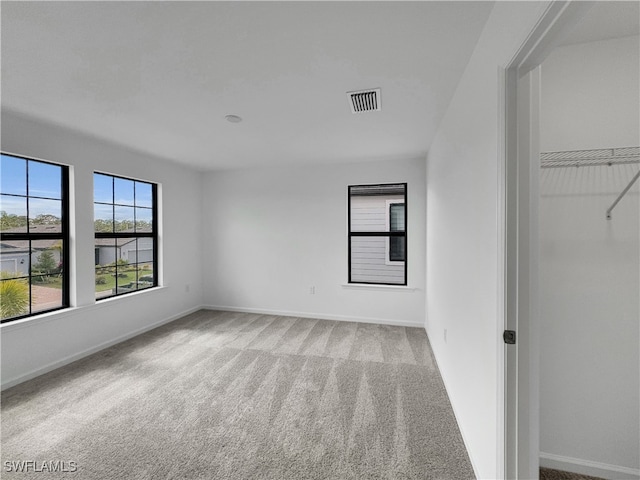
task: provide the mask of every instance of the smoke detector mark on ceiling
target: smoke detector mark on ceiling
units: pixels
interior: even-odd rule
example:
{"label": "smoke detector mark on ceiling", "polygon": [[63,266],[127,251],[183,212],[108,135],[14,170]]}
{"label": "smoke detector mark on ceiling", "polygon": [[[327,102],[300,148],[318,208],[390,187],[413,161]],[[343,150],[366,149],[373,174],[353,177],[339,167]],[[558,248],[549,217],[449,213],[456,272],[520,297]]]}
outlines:
{"label": "smoke detector mark on ceiling", "polygon": [[373,89],[349,92],[347,92],[348,99],[352,114],[373,111],[380,111],[381,107],[380,88],[376,89]]}

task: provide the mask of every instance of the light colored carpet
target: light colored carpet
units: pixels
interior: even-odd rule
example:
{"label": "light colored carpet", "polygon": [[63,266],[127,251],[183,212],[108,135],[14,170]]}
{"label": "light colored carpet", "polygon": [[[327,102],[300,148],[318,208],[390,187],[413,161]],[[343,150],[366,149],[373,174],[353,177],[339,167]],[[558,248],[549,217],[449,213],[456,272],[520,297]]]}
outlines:
{"label": "light colored carpet", "polygon": [[[474,479],[473,472],[423,329],[226,312],[201,311],[7,390],[2,395],[2,478],[69,478],[87,480],[128,479],[336,479]],[[34,461],[36,470],[56,462],[76,462],[76,473],[9,473],[6,462]]]}

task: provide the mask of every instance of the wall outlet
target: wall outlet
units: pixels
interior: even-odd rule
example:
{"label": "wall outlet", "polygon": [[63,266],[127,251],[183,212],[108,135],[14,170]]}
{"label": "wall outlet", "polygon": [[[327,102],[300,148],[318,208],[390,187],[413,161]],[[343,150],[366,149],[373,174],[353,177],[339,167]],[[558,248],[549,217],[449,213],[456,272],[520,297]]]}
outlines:
{"label": "wall outlet", "polygon": [[186,293],[190,292],[190,284],[186,284],[185,287],[185,292],[188,292]]}
{"label": "wall outlet", "polygon": [[447,343],[447,329],[444,329],[444,342]]}
{"label": "wall outlet", "polygon": [[310,294],[314,295],[315,293],[315,286],[310,286],[309,290],[309,294]]}

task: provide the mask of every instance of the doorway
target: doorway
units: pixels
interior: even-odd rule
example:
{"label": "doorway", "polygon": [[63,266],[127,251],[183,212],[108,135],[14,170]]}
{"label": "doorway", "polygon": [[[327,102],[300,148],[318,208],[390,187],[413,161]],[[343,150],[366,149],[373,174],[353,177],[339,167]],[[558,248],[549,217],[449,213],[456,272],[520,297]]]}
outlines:
{"label": "doorway", "polygon": [[[505,470],[507,478],[538,478],[541,441],[540,422],[541,327],[539,278],[540,256],[540,221],[538,208],[540,197],[540,121],[541,65],[553,50],[563,43],[579,22],[586,18],[590,10],[608,2],[553,2],[536,28],[505,71],[505,128],[504,213],[506,221],[505,240],[505,328],[517,332],[517,344],[506,346],[505,385]],[[638,478],[637,469],[617,469],[616,478]],[[543,464],[553,464],[549,456],[543,456]],[[591,469],[581,472],[592,474],[599,471]]]}

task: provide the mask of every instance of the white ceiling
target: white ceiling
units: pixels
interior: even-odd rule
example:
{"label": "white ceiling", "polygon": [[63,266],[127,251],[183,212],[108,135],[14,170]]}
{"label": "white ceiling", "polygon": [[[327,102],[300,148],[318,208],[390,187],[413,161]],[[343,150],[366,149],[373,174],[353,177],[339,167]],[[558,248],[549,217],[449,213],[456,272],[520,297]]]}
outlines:
{"label": "white ceiling", "polygon": [[[106,139],[137,150],[188,164],[202,170],[279,164],[357,161],[424,156],[461,76],[492,7],[492,2],[442,2],[2,2],[2,108]],[[347,102],[346,91],[381,87],[382,111],[352,115]],[[238,124],[227,123],[226,114],[237,114],[245,120]]]}
{"label": "white ceiling", "polygon": [[640,1],[602,1],[593,3],[593,5],[561,44],[569,45],[636,35],[640,35]]}
{"label": "white ceiling", "polygon": [[[493,1],[357,2],[2,2],[2,108],[51,122],[160,157],[184,163],[201,170],[281,164],[296,164],[424,157],[489,14]],[[638,34],[638,2],[603,2],[598,1],[564,42],[569,44]],[[382,111],[352,115],[347,102],[346,91],[381,87]],[[245,120],[238,124],[227,123],[226,114],[238,114]]]}

